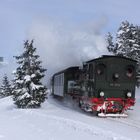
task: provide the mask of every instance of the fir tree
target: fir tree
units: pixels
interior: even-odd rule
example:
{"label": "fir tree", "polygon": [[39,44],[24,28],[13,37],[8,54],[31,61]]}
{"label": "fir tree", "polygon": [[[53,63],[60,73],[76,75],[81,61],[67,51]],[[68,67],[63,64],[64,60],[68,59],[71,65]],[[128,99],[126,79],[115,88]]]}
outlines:
{"label": "fir tree", "polygon": [[1,89],[1,96],[4,97],[12,95],[12,90],[11,85],[8,79],[7,75],[6,74],[3,78]]}
{"label": "fir tree", "polygon": [[36,55],[36,48],[33,47],[33,40],[29,43],[28,39],[24,44],[24,52],[19,56],[15,56],[16,59],[18,64],[19,65],[14,73],[15,78],[14,81],[14,92],[13,99],[18,108],[37,108],[41,106],[41,102],[42,103],[45,101],[46,97],[46,87],[42,85],[41,80],[45,75],[44,74],[46,70],[47,69],[42,68],[41,64],[42,62],[38,60],[39,56],[40,55]]}
{"label": "fir tree", "polygon": [[123,22],[122,22],[117,32],[116,38],[116,42],[113,43],[112,38],[113,40],[113,38],[109,32],[109,34],[107,38],[107,43],[108,43],[107,47],[109,51],[110,52],[111,52],[116,55],[120,55],[122,56],[131,58],[139,62],[140,62],[140,28],[139,26],[135,26],[132,24],[131,24],[127,21]]}
{"label": "fir tree", "polygon": [[137,27],[138,26],[135,26],[126,21],[127,22],[122,22],[122,23],[117,33],[116,44],[116,51],[117,49],[116,54],[119,55],[123,55],[123,56],[131,58],[135,60],[138,60],[139,58],[138,54],[137,54],[139,51],[140,43],[139,45],[137,41],[138,37],[137,34],[139,31]]}

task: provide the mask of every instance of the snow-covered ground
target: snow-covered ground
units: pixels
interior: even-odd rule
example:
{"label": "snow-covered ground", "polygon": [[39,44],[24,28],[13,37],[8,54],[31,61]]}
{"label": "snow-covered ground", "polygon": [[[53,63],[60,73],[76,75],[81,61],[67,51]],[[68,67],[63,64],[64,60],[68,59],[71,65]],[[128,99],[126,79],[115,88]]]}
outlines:
{"label": "snow-covered ground", "polygon": [[95,139],[102,140],[139,140],[140,138],[140,90],[137,90],[136,98],[137,102],[133,110],[128,111],[128,118],[99,118],[91,114],[86,113],[82,111],[77,107],[73,104],[71,105],[65,101],[61,102],[49,96],[49,98],[43,105],[41,109],[16,109],[12,101],[11,97],[0,99],[0,140],[97,140]]}

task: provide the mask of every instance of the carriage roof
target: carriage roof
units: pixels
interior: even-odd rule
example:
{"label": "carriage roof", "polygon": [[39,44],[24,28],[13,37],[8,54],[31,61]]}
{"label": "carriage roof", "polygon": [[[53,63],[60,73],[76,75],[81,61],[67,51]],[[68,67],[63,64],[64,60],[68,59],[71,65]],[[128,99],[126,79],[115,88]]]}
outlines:
{"label": "carriage roof", "polygon": [[77,71],[78,69],[79,71],[79,66],[72,66],[74,67],[70,67],[58,72],[53,75],[53,76],[63,73],[73,70]]}

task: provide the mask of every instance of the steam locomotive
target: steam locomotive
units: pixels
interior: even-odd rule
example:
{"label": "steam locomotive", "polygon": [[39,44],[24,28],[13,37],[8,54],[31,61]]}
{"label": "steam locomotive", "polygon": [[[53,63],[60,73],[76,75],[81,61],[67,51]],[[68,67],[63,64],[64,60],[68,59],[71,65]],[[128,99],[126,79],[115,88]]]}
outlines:
{"label": "steam locomotive", "polygon": [[81,69],[79,66],[71,67],[54,74],[52,78],[52,94],[55,96],[63,98],[70,96],[78,102],[80,108],[88,112],[96,112],[97,115],[102,117],[103,116],[118,115],[122,116],[126,115],[126,111],[132,106],[134,106],[135,102],[135,96],[136,74],[136,64],[137,62],[131,59],[119,56],[112,56],[107,55],[88,61],[84,63]]}

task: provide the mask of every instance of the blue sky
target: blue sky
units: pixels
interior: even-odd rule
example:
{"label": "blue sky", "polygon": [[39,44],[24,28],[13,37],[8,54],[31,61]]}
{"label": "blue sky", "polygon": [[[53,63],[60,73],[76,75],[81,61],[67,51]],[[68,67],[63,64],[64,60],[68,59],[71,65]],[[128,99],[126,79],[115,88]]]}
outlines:
{"label": "blue sky", "polygon": [[[68,43],[74,46],[79,46],[84,44],[88,47],[83,46],[83,55],[89,51],[90,46],[94,44],[95,51],[101,50],[97,48],[101,42],[96,42],[101,40],[108,32],[115,34],[119,26],[122,21],[127,20],[134,24],[140,25],[140,20],[139,16],[140,12],[140,7],[139,9],[140,1],[138,0],[84,0],[0,0],[0,56],[3,56],[8,63],[5,67],[0,70],[1,75],[5,72],[10,76],[12,69],[15,69],[15,64],[13,56],[20,53],[22,49],[24,40],[34,38],[37,43],[34,45],[41,45],[45,47],[38,47],[38,51],[42,56],[43,61],[47,60],[50,65],[52,63],[56,60],[50,61],[52,55],[63,55],[61,54],[52,53],[47,59],[45,56],[48,52],[44,53],[45,50],[55,52],[53,51],[59,48],[55,47],[60,45],[64,47],[59,50],[64,50],[60,52],[65,53],[65,45],[68,50],[69,46]],[[80,39],[86,34],[87,37],[88,35],[88,39],[80,44]],[[64,42],[66,43],[62,45],[59,41],[64,41],[63,39],[70,40]],[[47,46],[54,48],[53,50],[46,49]],[[76,34],[80,34],[81,38],[77,38]],[[57,42],[53,41],[56,39],[51,36],[56,36]],[[47,62],[43,64],[49,66],[53,69],[54,68],[47,64]],[[90,40],[97,37],[97,40]],[[76,36],[76,42],[75,40],[73,36]],[[53,40],[50,42],[50,37]],[[94,32],[89,32],[93,30]],[[62,39],[59,37],[62,36]],[[97,36],[95,32],[98,34]]]}

